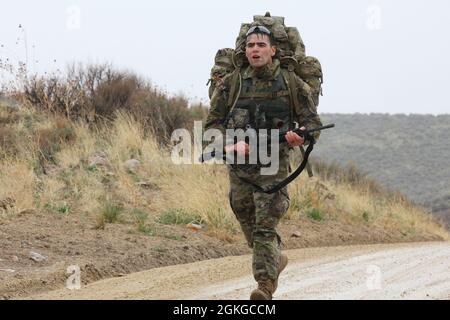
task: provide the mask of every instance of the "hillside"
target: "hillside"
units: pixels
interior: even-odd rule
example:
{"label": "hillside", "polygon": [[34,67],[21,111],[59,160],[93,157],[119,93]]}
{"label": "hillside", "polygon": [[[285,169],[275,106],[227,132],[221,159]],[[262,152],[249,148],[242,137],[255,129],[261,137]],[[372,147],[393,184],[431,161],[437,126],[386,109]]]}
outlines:
{"label": "hillside", "polygon": [[[15,90],[0,102],[0,210],[0,298],[18,297],[64,287],[69,266],[80,266],[84,283],[156,267],[249,253],[228,202],[228,180],[226,167],[218,165],[176,165],[171,160],[171,147],[167,140],[173,126],[190,128],[193,119],[201,119],[205,112],[200,108],[189,108],[183,97],[169,97],[133,75],[110,71],[97,73],[93,82],[86,75],[92,76],[98,68],[89,72],[75,72],[77,79],[33,79],[24,85],[25,91]],[[325,164],[316,168],[318,175],[311,180],[305,174],[289,185],[290,208],[278,227],[286,249],[357,244],[447,240],[450,234],[434,218],[399,194],[386,191],[353,170],[338,170],[335,176],[324,175],[330,170]],[[68,93],[74,98],[64,100]]]}
{"label": "hillside", "polygon": [[[158,145],[151,136],[144,136],[142,127],[129,115],[120,112],[109,127],[89,129],[85,124],[25,108],[2,108],[1,120],[3,124],[0,164],[0,234],[3,242],[0,251],[0,297],[11,298],[63,287],[66,279],[66,268],[71,265],[80,265],[84,283],[155,267],[233,255],[249,253],[229,206],[227,196],[228,183],[225,167],[206,165],[183,166],[171,164],[169,149]],[[304,175],[290,185],[291,207],[279,227],[286,248],[292,248],[354,244],[438,240],[449,239],[448,233],[427,214],[400,196],[388,193],[373,193],[365,180],[352,181],[350,174],[347,182],[309,178]],[[46,258],[41,261],[32,259],[32,251]]]}
{"label": "hillside", "polygon": [[324,123],[335,122],[337,127],[332,131],[322,135],[320,143],[313,154],[317,157],[333,161],[344,166],[350,162],[354,164],[362,171],[383,185],[402,192],[410,199],[431,208],[439,216],[445,217],[450,205],[450,167],[449,163],[450,153],[450,115],[441,115],[437,116],[427,115],[349,114],[321,114]]}

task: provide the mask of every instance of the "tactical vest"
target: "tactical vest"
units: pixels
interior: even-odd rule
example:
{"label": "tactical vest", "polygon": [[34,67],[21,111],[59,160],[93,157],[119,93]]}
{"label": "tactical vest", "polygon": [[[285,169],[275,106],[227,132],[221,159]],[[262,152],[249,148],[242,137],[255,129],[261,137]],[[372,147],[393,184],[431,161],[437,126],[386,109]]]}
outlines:
{"label": "tactical vest", "polygon": [[272,80],[265,80],[261,79],[255,80],[252,78],[243,79],[241,91],[229,118],[227,128],[240,129],[244,129],[252,128],[257,130],[262,129],[277,129],[286,131],[293,128],[293,109],[290,102],[290,93],[281,72]]}

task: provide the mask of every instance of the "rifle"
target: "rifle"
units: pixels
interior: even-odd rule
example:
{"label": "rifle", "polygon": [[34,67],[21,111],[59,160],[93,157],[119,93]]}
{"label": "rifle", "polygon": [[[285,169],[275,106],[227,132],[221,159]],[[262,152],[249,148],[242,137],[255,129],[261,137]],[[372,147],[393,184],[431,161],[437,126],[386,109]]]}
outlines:
{"label": "rifle", "polygon": [[[335,127],[334,123],[310,129],[300,130],[302,129],[298,128],[291,130],[283,131],[279,133],[279,143],[285,143],[287,142],[285,136],[287,132],[291,131],[305,138],[305,140],[306,140],[310,141],[310,145],[314,143],[314,139],[311,133],[317,132],[323,130]],[[213,158],[221,158],[226,161],[226,155],[224,152],[220,152],[212,151],[212,152],[200,155],[199,161],[202,162],[207,161]]]}
{"label": "rifle", "polygon": [[334,123],[326,125],[310,129],[300,130],[302,129],[298,128],[291,130],[280,132],[279,137],[279,138],[280,143],[286,142],[285,136],[287,132],[291,131],[295,133],[300,136],[304,137],[306,141],[307,140],[313,140],[313,136],[310,134],[312,133],[331,128],[335,127]]}
{"label": "rifle", "polygon": [[[262,187],[247,179],[243,177],[236,175],[240,180],[253,186],[257,191],[262,192],[269,194],[272,194],[280,190],[285,187],[297,177],[298,177],[307,165],[308,159],[311,152],[312,152],[315,141],[311,133],[334,127],[334,124],[328,124],[330,125],[321,126],[316,128],[301,130],[298,128],[289,131],[292,131],[299,135],[303,137],[310,142],[306,151],[303,155],[303,159],[301,163],[297,169],[289,176],[285,179],[276,185],[272,187]],[[200,161],[202,162],[217,156],[221,155],[226,160],[226,154],[222,152],[217,154],[214,151],[208,154],[202,154]],[[279,140],[281,143],[286,142],[285,136],[288,131],[283,131],[279,135]]]}

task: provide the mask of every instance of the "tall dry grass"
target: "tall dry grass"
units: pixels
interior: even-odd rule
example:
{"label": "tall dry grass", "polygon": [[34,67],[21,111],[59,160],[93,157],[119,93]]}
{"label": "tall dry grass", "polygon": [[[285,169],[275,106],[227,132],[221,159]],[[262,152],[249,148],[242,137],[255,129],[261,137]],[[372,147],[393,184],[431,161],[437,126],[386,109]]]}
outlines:
{"label": "tall dry grass", "polygon": [[0,201],[6,199],[13,199],[14,205],[6,212],[0,208],[0,215],[13,214],[13,215],[24,211],[34,209],[35,205],[34,191],[39,181],[32,169],[27,161],[19,158],[10,158],[9,161],[0,161]]}
{"label": "tall dry grass", "polygon": [[[228,189],[229,185],[226,168],[218,165],[175,165],[170,158],[170,146],[161,144],[155,136],[145,131],[145,124],[133,113],[117,109],[108,124],[92,125],[80,120],[61,119],[58,115],[43,113],[35,109],[20,108],[10,114],[0,109],[0,114],[13,136],[20,137],[15,144],[16,148],[12,150],[0,143],[0,200],[7,197],[15,200],[14,208],[0,211],[0,215],[13,215],[24,210],[33,209],[56,214],[83,214],[95,221],[101,221],[98,228],[109,221],[136,224],[137,230],[154,230],[154,225],[175,215],[181,215],[183,223],[191,220],[202,224],[208,233],[224,240],[234,241],[239,227],[228,203]],[[353,169],[347,171],[321,166],[316,177],[310,180],[305,174],[289,185],[291,205],[285,219],[333,220],[353,225],[366,225],[411,234],[434,234],[448,240],[448,233],[429,215],[419,207],[413,205],[400,195],[385,190]],[[126,165],[126,160],[137,159],[140,164],[133,168]],[[121,212],[112,219],[105,217],[105,212],[111,212]],[[102,159],[102,163],[92,164],[93,158]]]}

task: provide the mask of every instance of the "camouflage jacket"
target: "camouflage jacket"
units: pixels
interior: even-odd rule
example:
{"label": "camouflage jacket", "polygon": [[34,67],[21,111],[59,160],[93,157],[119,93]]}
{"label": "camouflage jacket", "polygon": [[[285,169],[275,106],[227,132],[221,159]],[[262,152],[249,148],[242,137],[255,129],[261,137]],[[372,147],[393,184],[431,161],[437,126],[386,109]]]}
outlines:
{"label": "camouflage jacket", "polygon": [[[308,84],[292,72],[295,79],[298,103],[296,108],[291,98],[288,100],[293,110],[294,121],[298,122],[299,126],[304,126],[307,128],[314,128],[322,125],[319,117],[317,113],[318,97],[318,92],[312,92]],[[212,128],[219,129],[225,136],[225,131],[224,122],[231,108],[230,101],[230,94],[232,94],[232,81],[233,73],[224,77],[222,85],[216,87],[211,97],[210,106],[210,110],[206,120],[205,131]],[[257,89],[260,85],[260,91],[264,91],[264,87],[267,87],[266,83],[278,77],[283,77],[284,81],[291,92],[290,84],[289,73],[286,69],[282,69],[278,60],[274,59],[273,63],[257,70],[252,68],[251,66],[239,71],[241,75],[241,79],[252,79]],[[320,132],[314,135],[316,140],[319,138]],[[234,88],[237,93],[239,88]]]}

